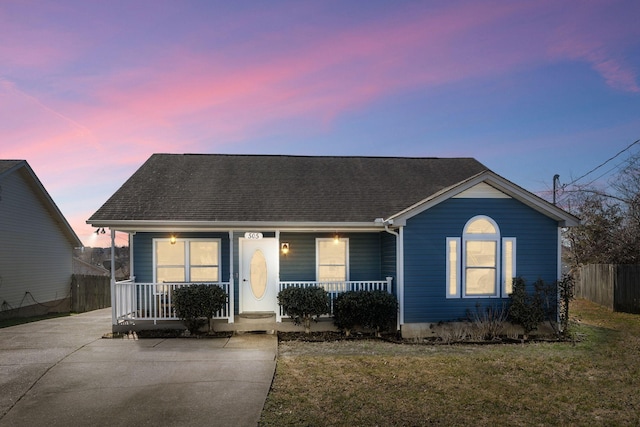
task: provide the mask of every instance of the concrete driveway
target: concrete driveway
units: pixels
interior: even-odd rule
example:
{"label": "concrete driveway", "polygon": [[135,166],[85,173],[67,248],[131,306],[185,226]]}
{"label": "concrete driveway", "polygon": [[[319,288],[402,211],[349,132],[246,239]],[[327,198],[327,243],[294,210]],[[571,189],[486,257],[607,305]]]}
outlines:
{"label": "concrete driveway", "polygon": [[172,426],[256,426],[275,371],[277,344],[276,336],[245,334],[230,338],[192,339],[101,339],[102,335],[110,331],[110,308],[68,317],[53,319],[0,329],[0,426],[70,426],[74,425],[111,426],[153,425]]}

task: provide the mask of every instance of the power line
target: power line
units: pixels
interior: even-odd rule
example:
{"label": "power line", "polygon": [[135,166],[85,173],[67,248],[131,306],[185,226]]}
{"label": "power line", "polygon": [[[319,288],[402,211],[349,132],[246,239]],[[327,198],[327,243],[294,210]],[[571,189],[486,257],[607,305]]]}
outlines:
{"label": "power line", "polygon": [[569,186],[574,184],[578,181],[584,178],[590,174],[594,172],[608,163],[623,153],[631,148],[631,147],[640,142],[640,139],[638,139],[633,142],[625,148],[613,156],[589,171],[578,178],[567,184],[563,187]]}
{"label": "power line", "polygon": [[[628,160],[626,160],[622,162],[615,165],[597,177],[593,179],[588,183],[583,186],[587,187],[608,174],[615,170],[620,168],[626,164],[628,164]],[[604,187],[605,188],[606,188],[610,187],[610,183]]]}

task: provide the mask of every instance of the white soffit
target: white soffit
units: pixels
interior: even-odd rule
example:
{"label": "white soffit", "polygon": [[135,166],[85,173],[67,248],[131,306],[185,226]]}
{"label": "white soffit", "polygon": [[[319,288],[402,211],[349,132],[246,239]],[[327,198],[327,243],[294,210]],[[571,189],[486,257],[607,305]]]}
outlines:
{"label": "white soffit", "polygon": [[511,197],[488,184],[481,182],[466,190],[452,197],[453,198],[478,198],[507,199],[511,198]]}

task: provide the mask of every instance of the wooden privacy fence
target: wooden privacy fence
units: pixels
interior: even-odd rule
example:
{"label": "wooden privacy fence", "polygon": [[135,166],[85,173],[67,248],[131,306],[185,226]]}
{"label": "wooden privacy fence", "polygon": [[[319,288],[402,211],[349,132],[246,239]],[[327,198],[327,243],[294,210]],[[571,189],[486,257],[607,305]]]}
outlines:
{"label": "wooden privacy fence", "polygon": [[587,299],[615,311],[640,314],[640,265],[591,264],[580,268],[580,277],[576,291],[576,297]]}
{"label": "wooden privacy fence", "polygon": [[110,283],[110,278],[106,276],[82,275],[77,275],[72,275],[71,290],[72,302],[71,307],[71,311],[76,312],[84,312],[109,307],[111,306]]}

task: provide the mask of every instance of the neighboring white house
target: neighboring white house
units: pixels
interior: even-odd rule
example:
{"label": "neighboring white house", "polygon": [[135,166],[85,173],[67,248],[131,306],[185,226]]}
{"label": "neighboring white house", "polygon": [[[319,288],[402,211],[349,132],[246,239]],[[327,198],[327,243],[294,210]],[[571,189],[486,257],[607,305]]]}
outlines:
{"label": "neighboring white house", "polygon": [[54,312],[70,311],[71,278],[73,270],[73,247],[81,247],[82,243],[60,211],[34,172],[25,160],[0,160],[0,316],[5,317],[30,316]]}

